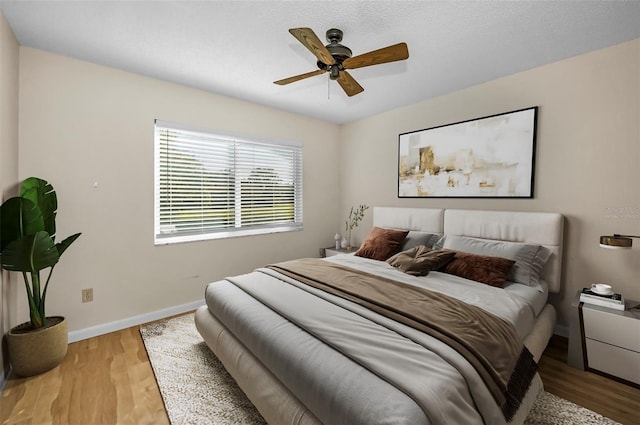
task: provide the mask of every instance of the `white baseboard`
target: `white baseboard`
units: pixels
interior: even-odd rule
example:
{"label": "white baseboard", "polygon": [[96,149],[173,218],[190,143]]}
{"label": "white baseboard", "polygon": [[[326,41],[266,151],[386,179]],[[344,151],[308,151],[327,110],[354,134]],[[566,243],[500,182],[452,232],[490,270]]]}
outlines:
{"label": "white baseboard", "polygon": [[68,333],[68,343],[75,342],[116,331],[172,316],[192,311],[205,304],[205,300],[196,301],[140,315],[108,323],[74,331]]}

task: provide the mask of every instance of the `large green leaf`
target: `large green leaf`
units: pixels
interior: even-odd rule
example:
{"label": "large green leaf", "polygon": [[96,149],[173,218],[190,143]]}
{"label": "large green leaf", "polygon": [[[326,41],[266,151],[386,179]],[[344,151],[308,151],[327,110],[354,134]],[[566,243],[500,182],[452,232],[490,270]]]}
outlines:
{"label": "large green leaf", "polygon": [[55,241],[56,225],[55,221],[57,208],[57,196],[53,186],[46,181],[35,177],[29,177],[23,181],[20,192],[20,196],[30,200],[37,205],[41,212],[44,222],[45,229]]}
{"label": "large green leaf", "polygon": [[19,197],[13,197],[4,202],[0,208],[0,252],[4,252],[8,244],[26,235],[32,235],[40,231],[45,230],[44,220],[41,211],[34,202],[28,199]]}
{"label": "large green leaf", "polygon": [[68,237],[61,242],[57,243],[56,246],[59,256],[62,256],[63,252],[81,235],[81,233],[77,233]]}
{"label": "large green leaf", "polygon": [[46,268],[54,266],[59,261],[59,253],[54,242],[46,231],[40,231],[33,235],[27,235],[8,244],[0,257],[2,267],[8,270],[22,272],[35,273]]}

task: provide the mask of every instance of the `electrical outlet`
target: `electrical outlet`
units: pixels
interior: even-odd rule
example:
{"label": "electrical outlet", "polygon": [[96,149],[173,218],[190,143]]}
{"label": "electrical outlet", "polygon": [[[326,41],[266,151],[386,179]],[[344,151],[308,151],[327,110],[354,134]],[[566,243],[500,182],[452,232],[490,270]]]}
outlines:
{"label": "electrical outlet", "polygon": [[89,288],[87,289],[83,289],[82,292],[82,301],[83,303],[88,302],[92,302],[93,300],[93,288]]}

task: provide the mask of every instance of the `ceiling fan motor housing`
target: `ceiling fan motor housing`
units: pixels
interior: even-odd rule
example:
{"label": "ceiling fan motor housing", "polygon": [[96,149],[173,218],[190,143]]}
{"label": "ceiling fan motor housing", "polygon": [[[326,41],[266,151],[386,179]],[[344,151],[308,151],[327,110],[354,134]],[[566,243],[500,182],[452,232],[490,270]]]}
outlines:
{"label": "ceiling fan motor housing", "polygon": [[326,31],[326,38],[329,43],[325,46],[334,59],[336,64],[326,64],[320,61],[317,61],[317,65],[320,69],[330,71],[330,77],[333,81],[337,79],[340,71],[345,70],[341,63],[352,56],[352,51],[347,47],[339,43],[341,42],[343,35],[343,31],[333,28]]}

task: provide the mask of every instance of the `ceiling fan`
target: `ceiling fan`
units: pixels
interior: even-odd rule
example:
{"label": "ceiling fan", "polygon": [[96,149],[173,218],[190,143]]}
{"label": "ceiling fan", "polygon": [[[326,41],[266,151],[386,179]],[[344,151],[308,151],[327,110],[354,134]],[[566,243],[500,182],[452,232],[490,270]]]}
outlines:
{"label": "ceiling fan", "polygon": [[307,78],[329,72],[330,79],[337,81],[349,97],[365,91],[358,83],[346,70],[408,59],[409,55],[407,44],[403,42],[352,57],[352,51],[341,43],[343,36],[343,31],[333,28],[326,31],[326,38],[329,43],[325,46],[310,28],[293,28],[288,31],[316,56],[318,70],[313,71],[273,82],[279,85],[286,85]]}

